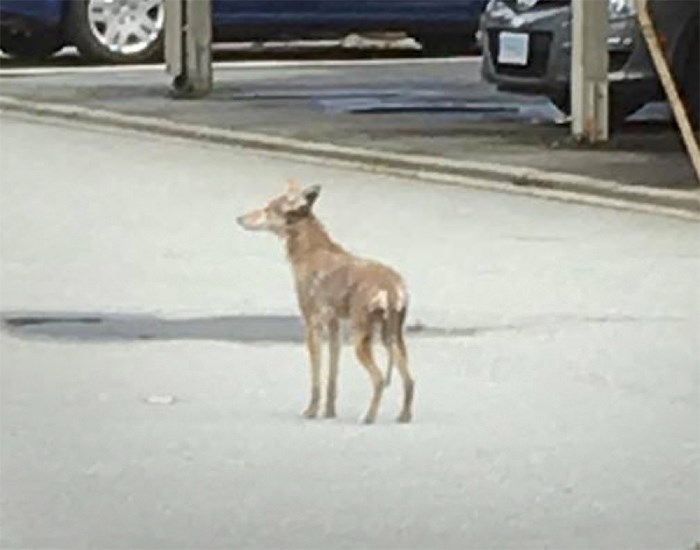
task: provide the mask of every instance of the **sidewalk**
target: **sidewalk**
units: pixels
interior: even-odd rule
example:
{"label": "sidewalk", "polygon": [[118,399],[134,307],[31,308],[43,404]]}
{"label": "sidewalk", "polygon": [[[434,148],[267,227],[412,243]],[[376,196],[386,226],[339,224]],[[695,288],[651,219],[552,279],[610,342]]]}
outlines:
{"label": "sidewalk", "polygon": [[[561,122],[561,115],[543,98],[498,93],[478,79],[478,59],[427,62],[423,60],[367,63],[280,63],[273,67],[256,63],[216,66],[214,91],[206,100],[176,101],[168,97],[169,81],[161,67],[139,68],[97,68],[86,72],[70,71],[4,74],[0,81],[1,96],[53,105],[66,105],[158,119],[221,131],[229,131],[273,138],[274,148],[296,153],[323,154],[379,166],[393,161],[410,171],[437,171],[445,175],[483,178],[512,186],[554,188],[665,205],[684,204],[686,209],[697,209],[697,183],[679,137],[668,120],[666,106],[654,105],[614,135],[608,146],[585,150],[570,143],[568,125]],[[304,150],[305,144],[327,146],[316,150]],[[261,143],[242,141],[242,145],[265,146]],[[361,148],[361,155],[349,154],[350,149]]]}

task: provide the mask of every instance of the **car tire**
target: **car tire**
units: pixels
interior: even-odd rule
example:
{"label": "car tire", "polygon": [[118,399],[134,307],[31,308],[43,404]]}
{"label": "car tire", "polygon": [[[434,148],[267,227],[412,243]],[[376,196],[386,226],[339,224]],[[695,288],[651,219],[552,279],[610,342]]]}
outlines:
{"label": "car tire", "polygon": [[0,49],[8,55],[17,59],[32,61],[38,61],[46,59],[61,48],[61,43],[57,34],[42,32],[42,37],[38,38],[32,33],[26,33],[6,31],[0,34]]}
{"label": "car tire", "polygon": [[697,33],[691,42],[685,66],[683,78],[681,85],[681,94],[688,116],[693,127],[697,129],[700,125],[700,45]]}
{"label": "car tire", "polygon": [[164,0],[141,0],[133,2],[119,0],[109,4],[101,0],[73,0],[69,3],[68,26],[71,39],[81,54],[89,61],[107,63],[140,63],[156,61],[162,58],[164,34]]}
{"label": "car tire", "polygon": [[[611,97],[608,116],[609,128],[617,128],[623,125],[626,118],[630,116],[640,109],[646,103],[635,100],[622,100]],[[566,116],[570,116],[571,112],[571,104],[570,95],[568,92],[549,96],[550,101]]]}
{"label": "car tire", "polygon": [[465,55],[474,52],[476,47],[476,42],[475,31],[464,34],[442,35],[425,35],[419,38],[423,53],[427,57],[440,57],[456,55]]}

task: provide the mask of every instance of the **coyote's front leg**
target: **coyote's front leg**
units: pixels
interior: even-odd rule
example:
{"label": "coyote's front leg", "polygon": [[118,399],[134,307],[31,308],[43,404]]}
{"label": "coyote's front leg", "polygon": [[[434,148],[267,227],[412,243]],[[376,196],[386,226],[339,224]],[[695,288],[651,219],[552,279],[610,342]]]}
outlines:
{"label": "coyote's front leg", "polygon": [[311,324],[307,324],[306,341],[309,355],[311,370],[311,393],[310,402],[308,407],[303,414],[306,418],[315,418],[319,411],[321,391],[320,383],[321,355],[321,334],[317,327]]}
{"label": "coyote's front leg", "polygon": [[338,368],[341,344],[340,337],[340,327],[337,319],[332,319],[329,324],[329,372],[327,386],[325,413],[325,418],[332,418],[336,416],[336,406],[337,388]]}

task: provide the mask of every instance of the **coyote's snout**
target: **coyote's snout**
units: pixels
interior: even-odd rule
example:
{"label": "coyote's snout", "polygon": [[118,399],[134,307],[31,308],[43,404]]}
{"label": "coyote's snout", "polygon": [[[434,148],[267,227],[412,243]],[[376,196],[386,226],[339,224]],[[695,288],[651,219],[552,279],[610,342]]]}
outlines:
{"label": "coyote's snout", "polygon": [[[392,367],[396,364],[402,378],[404,389],[403,405],[398,421],[410,422],[414,387],[414,382],[408,369],[406,348],[403,335],[403,329],[408,303],[408,297],[402,277],[390,268],[379,263],[354,256],[332,240],[312,211],[321,189],[317,185],[303,189],[292,181],[285,193],[273,199],[264,207],[239,217],[237,222],[246,229],[271,231],[284,239],[294,274],[299,305],[306,325],[306,338],[311,364],[311,400],[303,415],[309,418],[315,418],[319,412],[321,392],[320,381],[322,334],[328,334],[330,361],[325,408],[325,417],[336,416],[337,375],[340,351],[340,321],[348,318],[353,332],[357,357],[372,379],[373,395],[364,421],[371,424],[376,418],[384,386],[389,384]],[[389,361],[385,380],[376,364],[371,347],[376,327],[380,329],[381,339],[388,353]]]}

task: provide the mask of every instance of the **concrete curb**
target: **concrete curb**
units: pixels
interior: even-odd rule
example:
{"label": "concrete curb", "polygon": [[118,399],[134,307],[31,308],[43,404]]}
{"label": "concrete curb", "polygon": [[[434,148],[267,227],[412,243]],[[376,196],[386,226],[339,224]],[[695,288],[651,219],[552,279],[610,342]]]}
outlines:
{"label": "concrete curb", "polygon": [[349,165],[366,170],[410,176],[424,180],[488,190],[534,196],[551,199],[646,212],[700,221],[700,192],[626,186],[616,182],[576,175],[471,161],[461,161],[427,156],[373,151],[368,149],[343,146],[234,130],[179,123],[162,118],[126,114],[65,104],[38,102],[0,95],[0,110],[77,121],[256,149],[288,155],[307,161]]}

